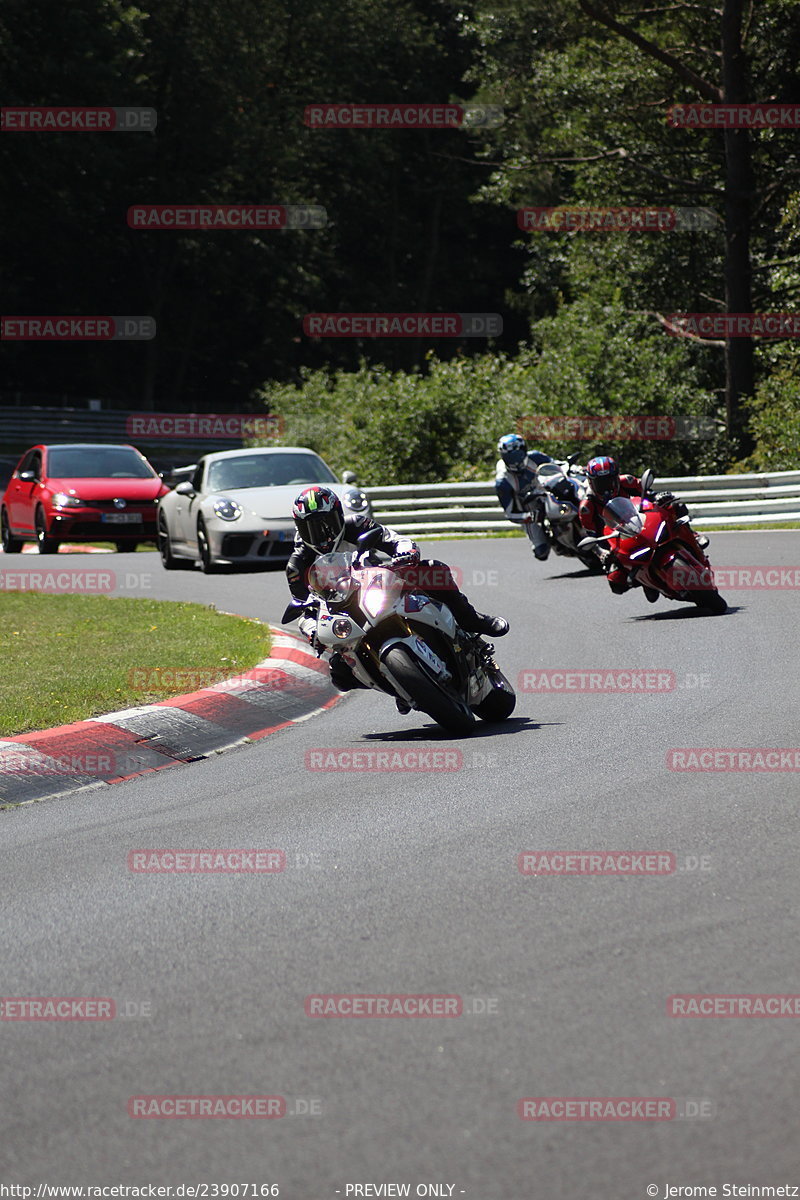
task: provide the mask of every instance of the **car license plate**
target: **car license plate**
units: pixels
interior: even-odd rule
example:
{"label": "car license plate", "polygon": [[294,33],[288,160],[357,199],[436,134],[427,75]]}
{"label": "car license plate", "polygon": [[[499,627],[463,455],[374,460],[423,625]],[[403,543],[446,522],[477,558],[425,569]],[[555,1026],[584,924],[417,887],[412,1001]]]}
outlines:
{"label": "car license plate", "polygon": [[107,513],[101,515],[101,521],[105,523],[122,524],[130,524],[141,523],[142,518],[140,514],[128,513]]}

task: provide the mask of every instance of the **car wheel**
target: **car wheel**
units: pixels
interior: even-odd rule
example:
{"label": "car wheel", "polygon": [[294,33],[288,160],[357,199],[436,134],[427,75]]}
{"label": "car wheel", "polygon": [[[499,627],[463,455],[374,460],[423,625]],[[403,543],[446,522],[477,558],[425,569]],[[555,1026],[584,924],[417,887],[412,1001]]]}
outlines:
{"label": "car wheel", "polygon": [[220,566],[212,561],[211,553],[206,528],[202,517],[198,519],[197,530],[197,538],[198,550],[202,569],[205,574],[214,574],[220,572]]}
{"label": "car wheel", "polygon": [[24,543],[23,539],[14,537],[11,532],[6,511],[2,510],[0,514],[0,530],[2,537],[2,547],[4,554],[21,553]]}
{"label": "car wheel", "polygon": [[44,511],[41,506],[36,509],[35,526],[39,554],[52,554],[58,552],[59,540],[48,533]]}
{"label": "car wheel", "polygon": [[161,513],[158,520],[158,547],[163,567],[167,570],[183,570],[192,569],[194,565],[193,561],[187,558],[179,558],[172,554],[169,534],[165,516]]}

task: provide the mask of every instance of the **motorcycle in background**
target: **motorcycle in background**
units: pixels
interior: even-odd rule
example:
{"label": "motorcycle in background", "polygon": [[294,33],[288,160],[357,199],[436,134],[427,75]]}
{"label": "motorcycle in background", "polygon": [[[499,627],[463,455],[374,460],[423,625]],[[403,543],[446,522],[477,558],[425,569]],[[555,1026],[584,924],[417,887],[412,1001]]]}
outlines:
{"label": "motorcycle in background", "polygon": [[405,701],[412,708],[425,713],[450,732],[469,733],[477,717],[489,723],[508,719],[517,703],[514,689],[495,663],[492,648],[477,635],[461,630],[449,609],[420,590],[409,590],[402,577],[387,564],[373,562],[371,548],[381,535],[380,530],[370,530],[359,538],[359,550],[326,554],[317,559],[308,572],[308,585],[313,597],[305,601],[294,600],[283,613],[284,624],[304,614],[316,617],[316,644],[328,652],[338,651],[361,683]]}
{"label": "motorcycle in background", "polygon": [[562,461],[543,462],[537,468],[537,483],[530,486],[520,494],[520,504],[531,513],[546,535],[552,550],[558,555],[578,558],[584,566],[596,574],[603,571],[601,559],[595,548],[580,549],[579,544],[586,535],[578,516],[579,506],[587,491],[587,477],[581,468],[574,465],[579,456],[575,454]]}
{"label": "motorcycle in background", "polygon": [[632,584],[653,588],[669,600],[690,602],[714,615],[724,613],[728,606],[716,587],[710,561],[699,546],[693,550],[678,534],[678,529],[689,523],[689,516],[676,517],[671,506],[661,507],[645,497],[652,490],[653,474],[649,468],[642,477],[642,497],[615,497],[604,507],[603,516],[608,533],[599,538],[585,537],[580,544],[584,548],[597,547],[606,542],[611,544],[611,554],[628,573]]}

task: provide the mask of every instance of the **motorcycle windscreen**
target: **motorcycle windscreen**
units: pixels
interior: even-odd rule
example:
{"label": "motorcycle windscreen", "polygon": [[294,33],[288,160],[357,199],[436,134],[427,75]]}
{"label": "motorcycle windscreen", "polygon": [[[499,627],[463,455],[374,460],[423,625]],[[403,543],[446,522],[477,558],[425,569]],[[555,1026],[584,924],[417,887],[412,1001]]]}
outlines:
{"label": "motorcycle windscreen", "polygon": [[606,525],[631,536],[635,536],[642,532],[643,524],[642,518],[636,506],[626,497],[619,496],[614,498],[605,505],[603,511],[603,517]]}
{"label": "motorcycle windscreen", "polygon": [[361,594],[360,604],[364,611],[374,620],[391,610],[404,592],[404,582],[397,573],[387,568],[371,567],[358,572]]}
{"label": "motorcycle windscreen", "polygon": [[308,587],[311,592],[330,602],[336,603],[346,601],[353,593],[358,585],[353,573],[352,564],[355,557],[355,552],[333,552],[319,557],[310,567],[308,575]]}
{"label": "motorcycle windscreen", "polygon": [[539,464],[536,470],[536,474],[539,481],[543,486],[547,486],[551,482],[564,478],[563,471],[556,462]]}

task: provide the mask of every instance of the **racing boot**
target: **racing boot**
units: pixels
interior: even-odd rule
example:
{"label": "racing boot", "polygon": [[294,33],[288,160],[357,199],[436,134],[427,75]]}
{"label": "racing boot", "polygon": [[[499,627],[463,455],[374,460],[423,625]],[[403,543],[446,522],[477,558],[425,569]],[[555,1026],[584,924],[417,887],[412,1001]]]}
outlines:
{"label": "racing boot", "polygon": [[508,621],[501,617],[478,613],[463,594],[458,589],[441,595],[441,599],[447,604],[460,627],[466,632],[490,635],[496,637],[501,637],[508,633],[510,627]]}

